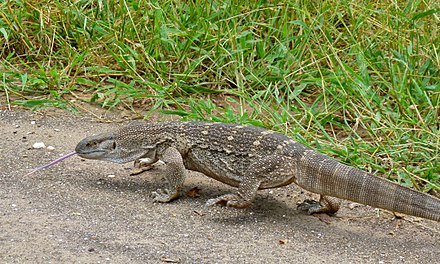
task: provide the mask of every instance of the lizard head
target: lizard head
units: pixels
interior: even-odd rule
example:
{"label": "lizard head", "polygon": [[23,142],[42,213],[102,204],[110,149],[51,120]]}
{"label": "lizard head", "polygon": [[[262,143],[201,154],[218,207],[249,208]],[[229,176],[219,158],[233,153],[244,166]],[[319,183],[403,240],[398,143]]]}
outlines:
{"label": "lizard head", "polygon": [[100,134],[88,137],[80,141],[75,148],[76,153],[82,158],[109,161],[117,163],[125,163],[146,157],[155,156],[154,149],[142,147],[141,137],[142,133],[136,133],[137,131],[127,128],[123,131],[119,130],[118,131]]}

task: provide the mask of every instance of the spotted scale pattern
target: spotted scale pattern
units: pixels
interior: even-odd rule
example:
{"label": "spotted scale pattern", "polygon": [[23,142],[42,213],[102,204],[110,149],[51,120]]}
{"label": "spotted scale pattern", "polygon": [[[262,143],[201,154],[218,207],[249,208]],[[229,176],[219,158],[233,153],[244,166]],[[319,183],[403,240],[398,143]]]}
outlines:
{"label": "spotted scale pattern", "polygon": [[319,203],[309,202],[303,207],[310,212],[325,212],[334,213],[340,207],[336,198],[341,198],[389,210],[440,221],[440,200],[434,197],[399,185],[338,162],[304,146],[283,135],[264,129],[246,125],[200,122],[181,122],[176,121],[150,124],[133,124],[116,131],[86,138],[77,145],[76,152],[84,158],[104,160],[121,163],[143,159],[153,164],[161,159],[165,164],[164,174],[170,183],[168,189],[155,191],[155,201],[167,202],[178,197],[185,178],[185,168],[201,172],[217,180],[238,188],[237,193],[224,195],[207,201],[208,205],[218,204],[242,208],[250,205],[258,189],[279,187],[294,182],[306,190],[320,194],[321,198]]}

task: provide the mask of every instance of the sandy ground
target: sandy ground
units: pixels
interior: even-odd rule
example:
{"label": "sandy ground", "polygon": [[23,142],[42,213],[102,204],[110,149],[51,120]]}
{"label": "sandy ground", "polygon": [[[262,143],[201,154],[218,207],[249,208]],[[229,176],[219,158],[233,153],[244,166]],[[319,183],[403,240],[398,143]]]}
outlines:
{"label": "sandy ground", "polygon": [[[191,173],[186,181],[184,192],[196,187],[200,189],[200,197],[194,198],[188,194],[169,204],[153,203],[149,193],[163,186],[163,180],[155,170],[135,176],[129,175],[132,164],[121,165],[72,157],[52,167],[29,176],[24,176],[30,169],[44,164],[72,151],[79,140],[87,136],[114,128],[121,124],[98,123],[91,118],[65,113],[39,114],[23,111],[12,112],[0,111],[1,141],[0,146],[0,263],[299,263],[440,263],[440,223],[411,217],[396,219],[390,212],[376,210],[367,206],[358,206],[347,202],[336,216],[310,216],[296,209],[297,203],[314,195],[302,191],[293,185],[277,189],[260,191],[253,207],[242,210],[218,207],[208,208],[204,207],[205,200],[235,190],[198,173]],[[31,148],[36,141],[55,147],[53,151]]]}

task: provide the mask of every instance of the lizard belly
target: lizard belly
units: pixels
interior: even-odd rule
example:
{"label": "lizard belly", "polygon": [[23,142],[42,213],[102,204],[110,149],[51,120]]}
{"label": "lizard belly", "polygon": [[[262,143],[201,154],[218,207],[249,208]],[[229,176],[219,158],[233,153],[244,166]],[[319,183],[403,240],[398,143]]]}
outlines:
{"label": "lizard belly", "polygon": [[290,176],[282,177],[278,178],[280,179],[273,179],[267,180],[262,182],[259,188],[260,189],[264,189],[275,188],[285,186],[295,182],[295,178],[289,175]]}
{"label": "lizard belly", "polygon": [[[200,172],[212,178],[231,186],[238,187],[240,183],[244,180],[244,177],[249,177],[250,168],[254,161],[253,159],[232,156],[224,155],[224,153],[217,153],[213,154],[213,152],[205,150],[196,150],[188,153],[184,158],[184,164],[187,169]],[[259,176],[261,180],[261,184],[259,189],[263,189],[279,187],[287,185],[295,181],[294,173],[290,169],[286,168],[286,170],[281,170],[269,171]]]}
{"label": "lizard belly", "polygon": [[208,151],[199,150],[197,151],[192,151],[184,157],[184,164],[187,169],[197,171],[202,173],[209,177],[234,187],[238,187],[240,182],[242,182],[243,177],[240,171],[241,166],[237,166],[236,162],[229,157],[223,157],[223,155],[216,155]]}

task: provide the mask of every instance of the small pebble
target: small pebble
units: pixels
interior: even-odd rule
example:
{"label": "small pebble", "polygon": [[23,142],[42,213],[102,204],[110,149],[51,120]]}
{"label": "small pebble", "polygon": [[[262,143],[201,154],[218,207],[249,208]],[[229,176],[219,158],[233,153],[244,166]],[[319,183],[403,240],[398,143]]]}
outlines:
{"label": "small pebble", "polygon": [[46,149],[49,151],[53,151],[55,148],[56,147],[50,146],[49,145]]}
{"label": "small pebble", "polygon": [[32,147],[35,149],[39,149],[44,148],[46,147],[44,143],[42,142],[37,142],[35,143],[34,143]]}
{"label": "small pebble", "polygon": [[106,177],[110,178],[114,178],[116,176],[114,174],[110,174]]}
{"label": "small pebble", "polygon": [[35,125],[36,123],[36,121],[31,121],[31,125]]}
{"label": "small pebble", "polygon": [[59,132],[61,130],[56,128],[55,127],[54,131]]}

